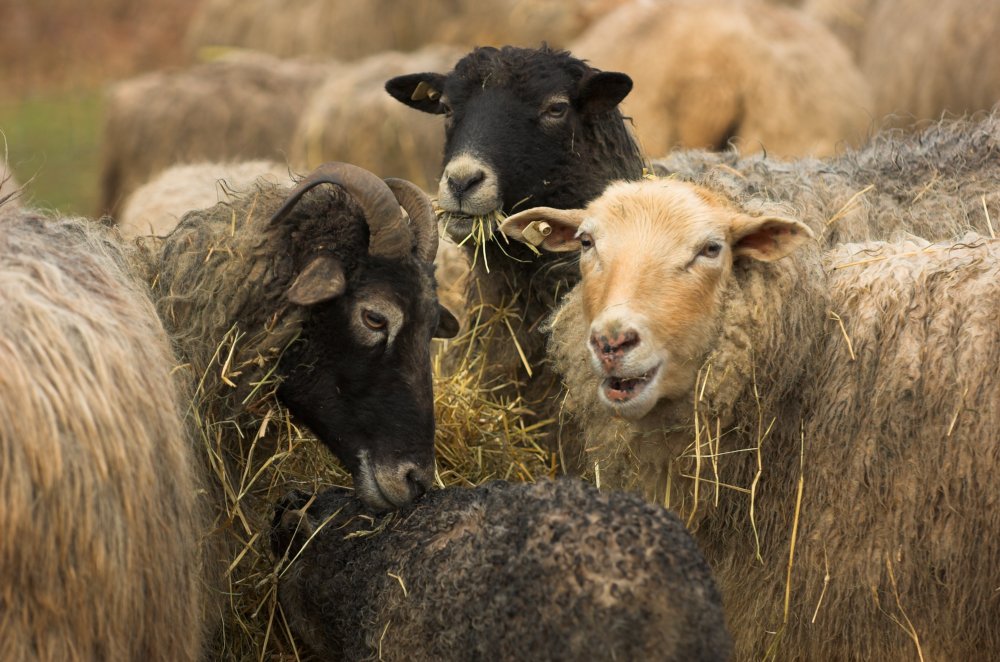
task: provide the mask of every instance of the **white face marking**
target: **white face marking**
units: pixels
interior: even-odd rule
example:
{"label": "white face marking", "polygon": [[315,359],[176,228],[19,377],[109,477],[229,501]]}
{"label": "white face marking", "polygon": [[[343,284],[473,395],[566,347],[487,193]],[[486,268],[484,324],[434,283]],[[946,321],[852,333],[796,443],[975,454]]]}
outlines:
{"label": "white face marking", "polygon": [[387,294],[374,289],[360,292],[354,304],[351,316],[350,327],[353,335],[365,345],[374,347],[380,343],[384,343],[388,346],[392,344],[399,332],[404,322],[403,308]]}
{"label": "white face marking", "polygon": [[468,215],[484,215],[500,208],[502,203],[499,192],[497,176],[493,168],[481,160],[467,153],[463,153],[452,158],[446,166],[439,182],[438,201],[439,206],[446,211]]}
{"label": "white face marking", "polygon": [[[591,325],[590,332],[595,341],[588,343],[592,370],[603,378],[598,387],[598,399],[624,418],[637,419],[648,413],[659,399],[661,381],[670,364],[670,353],[667,348],[648,341],[653,337],[646,318],[625,304],[620,304],[605,309]],[[639,341],[626,352],[609,360],[609,355],[602,353],[601,339],[614,337],[626,329],[635,333]]]}
{"label": "white face marking", "polygon": [[562,124],[568,115],[570,108],[570,101],[568,96],[563,93],[559,93],[547,98],[541,105],[539,113],[539,119],[544,127],[554,127]]}

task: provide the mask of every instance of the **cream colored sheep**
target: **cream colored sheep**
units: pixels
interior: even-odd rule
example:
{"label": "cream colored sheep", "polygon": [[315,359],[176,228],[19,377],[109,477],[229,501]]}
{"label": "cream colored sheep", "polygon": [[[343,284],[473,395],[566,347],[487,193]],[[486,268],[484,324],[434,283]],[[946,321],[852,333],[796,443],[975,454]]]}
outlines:
{"label": "cream colored sheep", "polygon": [[862,142],[870,124],[871,93],[848,52],[824,26],[797,10],[760,2],[733,0],[666,0],[654,3],[636,2],[620,8],[598,21],[570,45],[573,53],[600,68],[627,72],[634,81],[634,89],[621,106],[624,113],[631,116],[644,153],[661,155],[675,148],[725,149],[732,143],[742,154],[761,151],[780,156],[832,154],[845,146]]}
{"label": "cream colored sheep", "polygon": [[207,597],[201,540],[208,530],[193,438],[185,424],[185,393],[174,380],[175,357],[146,286],[135,281],[130,269],[137,256],[102,225],[86,219],[51,218],[34,211],[0,204],[0,508],[0,660],[50,662],[101,660],[192,662],[203,659]]}
{"label": "cream colored sheep", "polygon": [[395,0],[206,0],[193,16],[186,39],[189,50],[196,52],[206,47],[223,46],[253,49],[284,57],[307,55],[331,56],[339,59],[352,60],[389,50],[412,51],[432,43],[454,44],[467,50],[471,46],[509,44],[534,47],[545,41],[554,46],[564,46],[598,17],[627,0],[496,0],[486,3],[475,0],[412,0],[405,3]]}
{"label": "cream colored sheep", "polygon": [[878,0],[870,15],[860,53],[861,68],[872,87],[876,117],[894,113],[893,123],[906,126],[914,120],[937,120],[945,113],[960,115],[993,108],[1000,100],[1000,3],[990,0],[952,0],[945,2],[930,0]]}
{"label": "cream colored sheep", "polygon": [[191,210],[206,209],[226,200],[231,201],[237,196],[247,193],[257,184],[266,182],[277,185],[289,186],[293,183],[288,166],[276,162],[260,160],[234,163],[217,163],[205,162],[169,167],[131,193],[125,202],[117,224],[124,238],[131,239],[141,236],[165,236],[170,233],[184,214]]}
{"label": "cream colored sheep", "polygon": [[550,356],[568,388],[565,408],[584,436],[593,477],[605,485],[636,488],[685,515],[717,576],[736,641],[736,659],[760,659],[770,651],[785,659],[976,659],[1000,647],[999,544],[989,533],[1000,527],[996,479],[1000,459],[1000,242],[970,234],[959,241],[845,244],[823,253],[805,223],[777,216],[750,216],[708,190],[681,182],[664,180],[612,186],[585,210],[529,210],[508,218],[504,231],[519,237],[530,224],[548,249],[581,248],[582,280],[551,321]]}
{"label": "cream colored sheep", "polygon": [[308,60],[281,60],[258,53],[234,53],[218,60],[184,69],[154,72],[116,83],[106,93],[101,160],[99,213],[117,214],[125,198],[136,188],[168,166],[207,160],[216,162],[253,159],[286,160],[292,136],[308,96],[337,65],[333,63]]}
{"label": "cream colored sheep", "polygon": [[1000,101],[1000,51],[996,46],[1000,33],[1000,4],[991,0],[951,0],[944,2],[929,0],[807,0],[802,8],[832,30],[853,54],[873,93],[872,111],[878,123],[909,127],[922,120],[936,120],[947,114],[954,116],[990,110]]}
{"label": "cream colored sheep", "polygon": [[880,0],[804,0],[801,6],[802,10],[815,18],[825,25],[844,45],[857,62],[866,35],[871,12]]}

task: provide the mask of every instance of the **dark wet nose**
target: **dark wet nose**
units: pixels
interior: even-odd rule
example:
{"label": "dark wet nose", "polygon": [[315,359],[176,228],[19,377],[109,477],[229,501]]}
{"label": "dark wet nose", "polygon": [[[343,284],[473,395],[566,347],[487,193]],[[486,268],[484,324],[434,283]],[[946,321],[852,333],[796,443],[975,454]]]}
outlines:
{"label": "dark wet nose", "polygon": [[447,184],[454,197],[460,199],[472,192],[485,180],[485,173],[482,169],[478,169],[459,175],[449,175],[447,178]]}
{"label": "dark wet nose", "polygon": [[610,369],[627,353],[638,345],[640,341],[639,333],[633,329],[624,329],[614,333],[605,333],[595,332],[591,334],[590,342],[595,354],[605,369]]}

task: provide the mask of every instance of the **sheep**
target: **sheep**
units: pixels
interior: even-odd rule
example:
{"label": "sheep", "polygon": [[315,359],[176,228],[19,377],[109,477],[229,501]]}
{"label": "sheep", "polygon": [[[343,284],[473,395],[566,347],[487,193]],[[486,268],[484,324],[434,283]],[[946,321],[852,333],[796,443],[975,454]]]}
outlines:
{"label": "sheep", "polygon": [[360,3],[349,0],[208,0],[194,13],[185,40],[188,52],[219,46],[249,48],[284,57],[307,55],[330,57],[350,61],[388,50],[413,51],[430,43],[453,44],[467,49],[475,45],[490,45],[500,42],[532,47],[544,40],[553,45],[564,45],[598,17],[627,0],[500,0],[486,4],[467,0],[409,2],[404,5],[395,0],[370,0]]}
{"label": "sheep", "polygon": [[106,92],[100,171],[99,214],[118,215],[122,201],[137,187],[168,166],[205,160],[220,161],[247,159],[285,160],[300,113],[309,95],[337,65],[333,63],[308,60],[280,60],[260,54],[239,53],[186,69],[154,72],[115,83]]}
{"label": "sheep", "polygon": [[1000,113],[995,112],[977,117],[939,122],[913,134],[891,129],[879,133],[865,146],[825,160],[809,159],[782,161],[762,155],[745,157],[692,150],[677,152],[653,161],[653,170],[659,175],[694,182],[734,200],[757,199],[783,205],[821,236],[825,245],[872,240],[891,240],[909,233],[933,240],[952,238],[970,230],[989,235],[997,230],[996,218],[1000,216],[1000,167],[995,156],[1000,149]]}
{"label": "sheep", "polygon": [[346,65],[335,75],[330,76],[311,96],[304,108],[291,142],[289,160],[297,166],[312,167],[329,160],[347,161],[373,171],[407,179],[428,191],[438,180],[443,136],[439,122],[433,117],[411,117],[412,113],[385,94],[383,86],[386,79],[413,70],[437,70],[456,62],[466,50],[453,46],[433,45],[411,53],[394,51],[377,54]]}
{"label": "sheep", "polygon": [[957,2],[939,3],[923,0],[881,0],[876,3],[868,20],[861,52],[861,69],[871,83],[874,94],[874,108],[877,117],[893,113],[895,124],[906,125],[915,120],[938,120],[945,112],[964,114],[993,108],[1000,100],[1000,53],[996,46],[1000,33],[1000,4],[986,0],[961,0]]}
{"label": "sheep", "polygon": [[204,589],[201,536],[208,529],[190,437],[184,422],[182,390],[170,375],[176,361],[145,286],[132,279],[131,264],[137,257],[103,225],[77,218],[49,218],[33,210],[0,203],[0,427],[0,660],[200,660],[204,651],[204,612],[208,605]]}
{"label": "sheep", "polygon": [[292,181],[288,166],[272,161],[259,160],[228,163],[203,162],[174,166],[164,170],[131,193],[124,203],[117,223],[122,236],[128,239],[144,236],[167,236],[186,211],[212,207],[217,203],[247,192],[260,180],[287,186],[291,185]]}
{"label": "sheep", "polygon": [[1000,58],[994,45],[1000,33],[1000,6],[988,0],[954,0],[945,4],[923,0],[852,0],[847,3],[824,0],[808,0],[802,9],[817,18],[838,35],[853,54],[873,93],[873,112],[880,122],[899,127],[912,128],[928,120],[937,120],[947,114],[954,116],[990,110],[1000,101]]}
{"label": "sheep", "polygon": [[344,490],[330,490],[313,497],[298,492],[287,495],[278,505],[272,532],[273,553],[284,563],[277,569],[281,609],[291,628],[313,653],[325,659],[444,660],[487,659],[603,660],[608,659],[729,660],[731,645],[713,578],[693,540],[673,513],[626,493],[602,493],[583,481],[566,479],[525,484],[496,481],[474,489],[454,488],[436,491],[391,518],[372,520]]}
{"label": "sheep", "polygon": [[824,253],[805,222],[767,213],[755,216],[706,189],[685,182],[662,180],[616,184],[584,210],[530,210],[506,219],[504,231],[516,237],[530,224],[545,221],[552,229],[542,246],[556,250],[581,249],[582,280],[551,320],[550,353],[568,391],[566,407],[584,432],[591,464],[605,486],[633,488],[684,513],[720,584],[738,659],[758,659],[769,653],[788,659],[926,659],[976,659],[1000,646],[1000,603],[996,599],[1000,545],[984,533],[1000,526],[993,475],[1000,466],[1000,376],[995,368],[1000,349],[1000,241],[975,235],[933,244],[917,239],[837,245]]}
{"label": "sheep", "polygon": [[877,4],[879,0],[804,0],[801,6],[802,11],[816,19],[829,29],[847,49],[855,61],[859,63],[859,56],[872,10]]}
{"label": "sheep", "polygon": [[[151,268],[154,296],[165,326],[184,355],[193,380],[206,380],[204,391],[219,394],[214,402],[221,420],[241,421],[271,394],[258,391],[274,370],[280,375],[276,397],[350,469],[363,499],[373,507],[398,508],[428,488],[433,476],[433,399],[431,390],[430,339],[454,334],[458,322],[438,303],[433,288],[433,263],[439,240],[429,202],[420,190],[405,180],[382,181],[369,172],[348,164],[325,164],[291,189],[259,181],[252,191],[208,209],[190,211],[156,249]],[[235,327],[245,340],[232,348],[228,363],[240,378],[234,389],[225,373],[209,370],[219,349]],[[400,217],[399,205],[409,212],[410,226]],[[326,183],[335,187],[313,190]]]}
{"label": "sheep", "polygon": [[303,475],[304,463],[317,472],[314,479],[329,478],[332,469],[313,453],[298,459],[290,471],[287,459],[301,443],[300,427],[309,431],[350,471],[358,494],[371,508],[392,510],[428,489],[434,474],[434,425],[430,338],[453,334],[458,322],[436,302],[431,260],[436,252],[437,233],[430,201],[410,182],[382,179],[349,164],[325,164],[290,188],[259,180],[248,192],[207,209],[189,211],[167,237],[142,237],[139,242],[149,253],[144,277],[150,282],[156,307],[178,352],[178,375],[196,386],[191,408],[201,434],[217,535],[211,540],[224,567],[230,605],[212,645],[215,656],[245,657],[254,642],[250,630],[258,624],[261,586],[257,582],[267,542],[259,534],[267,525],[271,492]]}
{"label": "sheep", "polygon": [[607,68],[628,72],[636,85],[621,111],[634,118],[636,133],[644,152],[662,155],[676,148],[736,149],[745,154],[763,151],[776,156],[826,156],[866,139],[870,123],[871,91],[847,50],[819,22],[793,8],[743,0],[666,0],[654,3],[630,3],[604,16],[571,44],[571,52]]}
{"label": "sheep", "polygon": [[[565,260],[537,255],[523,246],[495,238],[492,218],[527,205],[578,206],[597,196],[611,180],[641,178],[644,164],[638,148],[616,106],[631,89],[631,80],[623,73],[596,70],[563,50],[478,47],[461,59],[450,73],[417,73],[390,78],[385,87],[395,99],[417,110],[445,116],[444,167],[438,190],[438,204],[445,214],[445,232],[457,243],[464,243],[472,268],[467,304],[471,319],[477,320],[476,354],[484,359],[486,382],[522,384],[521,395],[542,419],[556,385],[544,361],[544,345],[535,331],[539,322],[553,310],[560,296],[576,282],[575,268]],[[473,240],[474,218],[486,219]],[[466,350],[459,344],[456,355],[466,356]]]}

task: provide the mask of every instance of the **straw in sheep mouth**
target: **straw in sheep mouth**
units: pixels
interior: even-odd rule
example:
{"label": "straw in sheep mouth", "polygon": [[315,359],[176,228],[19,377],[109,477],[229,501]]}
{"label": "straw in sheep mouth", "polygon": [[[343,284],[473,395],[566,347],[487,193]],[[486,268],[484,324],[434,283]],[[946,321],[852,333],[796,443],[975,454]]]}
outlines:
{"label": "straw in sheep mouth", "polygon": [[[510,243],[510,239],[505,234],[496,231],[507,217],[504,212],[498,209],[482,215],[469,215],[447,211],[437,206],[438,201],[434,200],[435,211],[447,234],[460,246],[468,244],[474,247],[472,266],[474,267],[481,256],[486,273],[490,273],[490,267],[487,256],[486,246],[491,242],[495,243],[508,258],[516,261],[523,262],[508,253],[503,247],[505,243]],[[533,246],[529,244],[524,244],[537,255],[539,251]]]}

